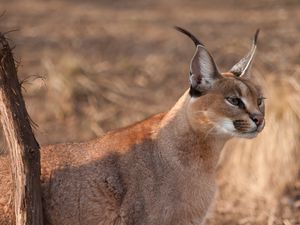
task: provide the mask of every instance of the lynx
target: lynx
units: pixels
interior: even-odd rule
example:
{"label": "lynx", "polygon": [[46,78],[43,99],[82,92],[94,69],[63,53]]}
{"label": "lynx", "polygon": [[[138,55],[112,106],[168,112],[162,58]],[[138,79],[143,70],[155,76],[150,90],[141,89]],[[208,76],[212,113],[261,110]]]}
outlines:
{"label": "lynx", "polygon": [[[221,151],[225,143],[233,137],[254,138],[263,128],[265,124],[264,115],[264,98],[260,88],[250,76],[250,68],[255,54],[258,32],[255,34],[252,47],[248,54],[232,67],[231,71],[224,73],[220,73],[211,55],[206,48],[193,34],[182,28],[176,27],[177,30],[190,37],[196,45],[196,50],[190,64],[189,79],[189,88],[168,112],[158,114],[136,124],[110,132],[98,139],[82,143],[62,144],[46,146],[41,149],[43,201],[46,224],[57,225],[194,225],[203,223],[212,202],[216,191],[215,178],[215,171]],[[4,225],[13,224],[12,190],[13,186],[7,156],[0,156],[0,224]]]}

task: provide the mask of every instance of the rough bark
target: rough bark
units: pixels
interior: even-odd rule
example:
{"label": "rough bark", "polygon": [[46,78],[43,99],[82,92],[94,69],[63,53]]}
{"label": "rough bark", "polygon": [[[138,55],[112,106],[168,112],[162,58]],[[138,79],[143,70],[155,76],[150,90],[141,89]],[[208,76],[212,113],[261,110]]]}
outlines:
{"label": "rough bark", "polygon": [[43,225],[43,219],[40,180],[40,160],[39,145],[34,136],[31,126],[30,121],[21,92],[21,86],[18,80],[16,67],[15,64],[11,49],[4,35],[0,33],[0,105],[1,121],[10,153],[11,165],[15,189],[15,201],[14,201],[16,221],[16,225]]}

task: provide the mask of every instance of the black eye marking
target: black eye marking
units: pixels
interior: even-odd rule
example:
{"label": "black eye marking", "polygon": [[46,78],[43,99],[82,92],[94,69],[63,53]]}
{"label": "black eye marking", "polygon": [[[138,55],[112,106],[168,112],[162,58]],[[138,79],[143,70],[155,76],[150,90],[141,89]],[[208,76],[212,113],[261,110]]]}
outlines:
{"label": "black eye marking", "polygon": [[241,99],[237,97],[227,97],[226,100],[231,104],[235,106],[237,106],[242,109],[245,109],[246,108],[245,105]]}
{"label": "black eye marking", "polygon": [[267,99],[264,97],[259,97],[257,100],[257,105],[260,106],[261,106],[264,101],[264,99]]}

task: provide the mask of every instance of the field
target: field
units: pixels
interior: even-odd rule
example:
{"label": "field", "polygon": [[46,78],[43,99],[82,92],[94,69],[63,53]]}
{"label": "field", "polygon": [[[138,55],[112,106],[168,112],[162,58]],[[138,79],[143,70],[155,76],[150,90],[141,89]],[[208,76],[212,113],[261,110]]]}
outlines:
{"label": "field", "polygon": [[[221,71],[226,71],[249,50],[251,39],[256,29],[261,28],[258,50],[253,69],[254,73],[267,87],[271,79],[288,80],[295,93],[300,93],[300,2],[296,0],[267,0],[239,1],[235,0],[221,1],[212,0],[208,1],[166,1],[134,0],[130,1],[62,0],[41,1],[35,0],[20,1],[14,0],[0,0],[0,12],[5,12],[0,19],[0,32],[13,31],[7,34],[15,46],[15,57],[18,62],[19,78],[23,80],[24,94],[30,116],[37,125],[34,132],[41,145],[63,142],[84,141],[100,136],[109,130],[128,125],[158,112],[168,110],[188,87],[189,62],[194,52],[194,47],[191,41],[173,29],[174,25],[185,27],[197,35],[212,53]],[[232,203],[224,201],[225,197],[221,195],[220,201],[207,224],[269,224],[280,224],[289,225],[300,224],[300,181],[295,180],[286,187],[284,194],[272,199],[272,207],[261,198],[254,207],[248,207],[253,202]],[[300,121],[299,100],[296,95],[294,104],[284,105],[278,93],[268,97],[267,101],[281,105],[282,110],[292,110]],[[298,130],[300,122],[292,125]],[[300,134],[293,131],[298,140]],[[289,138],[279,136],[278,140]],[[5,154],[4,144],[1,151]],[[276,82],[271,85],[276,89]],[[280,166],[278,170],[286,170]]]}

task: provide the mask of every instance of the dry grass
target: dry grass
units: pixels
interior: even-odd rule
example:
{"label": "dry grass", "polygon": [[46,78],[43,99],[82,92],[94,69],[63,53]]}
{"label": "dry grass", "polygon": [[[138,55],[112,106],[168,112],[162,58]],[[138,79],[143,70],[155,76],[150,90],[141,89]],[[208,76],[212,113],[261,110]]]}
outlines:
{"label": "dry grass", "polygon": [[[1,1],[1,8],[8,10],[6,15],[0,19],[0,30],[20,29],[20,31],[9,35],[17,45],[16,52],[17,58],[21,59],[20,73],[23,78],[37,74],[47,79],[29,80],[31,84],[24,84],[26,101],[32,118],[39,125],[36,134],[41,144],[71,141],[82,141],[101,135],[111,129],[124,126],[158,112],[168,110],[188,86],[187,80],[188,64],[194,50],[192,43],[184,37],[169,27],[180,25],[194,31],[202,40],[215,57],[218,65],[223,71],[231,67],[249,48],[250,38],[258,26],[262,30],[256,59],[254,65],[254,75],[260,79],[266,89],[267,105],[267,126],[263,133],[255,140],[246,141],[236,140],[228,144],[220,168],[219,178],[220,184],[220,194],[214,217],[210,219],[209,224],[295,224],[300,221],[299,208],[296,201],[300,187],[295,180],[299,171],[300,92],[299,88],[300,78],[299,54],[300,4],[298,0],[210,1],[114,1],[62,1],[54,0],[46,2],[37,0],[19,1]],[[285,197],[281,196],[283,190],[287,190]]]}

